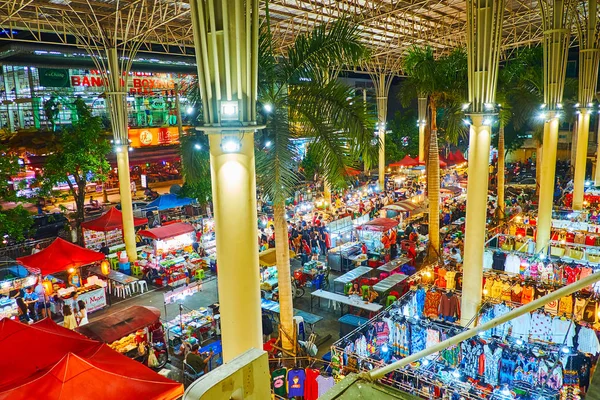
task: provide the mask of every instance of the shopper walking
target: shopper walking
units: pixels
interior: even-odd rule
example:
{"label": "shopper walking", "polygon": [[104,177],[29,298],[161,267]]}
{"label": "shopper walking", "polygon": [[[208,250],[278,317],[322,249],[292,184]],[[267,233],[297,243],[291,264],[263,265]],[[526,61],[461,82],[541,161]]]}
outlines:
{"label": "shopper walking", "polygon": [[88,318],[86,305],[84,301],[80,300],[77,302],[79,310],[76,315],[76,319],[78,324],[79,327],[88,323]]}
{"label": "shopper walking", "polygon": [[77,327],[77,323],[75,317],[75,316],[70,305],[66,304],[63,307],[63,312],[64,320],[63,325],[65,328],[73,330]]}

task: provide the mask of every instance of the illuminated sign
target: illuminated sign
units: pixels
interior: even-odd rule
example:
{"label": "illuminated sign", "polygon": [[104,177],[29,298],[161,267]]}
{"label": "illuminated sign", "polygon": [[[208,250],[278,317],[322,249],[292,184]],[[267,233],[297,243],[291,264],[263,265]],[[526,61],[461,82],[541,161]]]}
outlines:
{"label": "illuminated sign", "polygon": [[[179,132],[177,127],[157,127],[155,128],[133,128],[128,130],[128,137],[131,141],[130,146],[136,148],[162,145],[179,144]],[[183,130],[189,129],[190,127],[184,125]]]}
{"label": "illuminated sign", "polygon": [[[129,76],[127,80],[129,91],[135,93],[142,93],[151,92],[157,90],[166,90],[175,89],[174,80],[168,77],[156,76],[147,77]],[[106,85],[103,79],[100,75],[88,74],[83,75],[72,75],[70,78],[71,86],[76,87],[93,87],[102,88]],[[121,78],[121,86],[125,86],[125,82],[123,78]]]}

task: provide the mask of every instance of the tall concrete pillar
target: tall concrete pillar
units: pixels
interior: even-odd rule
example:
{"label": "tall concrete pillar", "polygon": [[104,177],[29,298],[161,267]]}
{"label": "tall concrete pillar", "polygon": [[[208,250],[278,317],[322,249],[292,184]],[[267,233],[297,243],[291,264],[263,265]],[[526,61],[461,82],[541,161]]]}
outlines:
{"label": "tall concrete pillar", "polygon": [[378,172],[379,176],[378,181],[380,190],[385,190],[385,174],[386,170],[385,161],[385,138],[387,126],[387,111],[389,90],[393,76],[384,72],[379,72],[377,73],[372,73],[371,76],[376,90],[377,112],[378,117],[377,128],[380,148],[379,149],[379,163]]}
{"label": "tall concrete pillar", "polygon": [[425,132],[427,120],[427,97],[419,95],[418,100],[418,118],[419,140],[419,145],[418,162],[425,162]]}
{"label": "tall concrete pillar", "polygon": [[540,117],[545,118],[540,183],[538,216],[536,242],[536,251],[546,250],[550,237],[551,223],[554,193],[557,143],[561,103],[563,95],[570,34],[570,9],[572,2],[561,0],[540,0],[538,3],[541,9],[544,32],[544,106]]}
{"label": "tall concrete pillar", "polygon": [[126,104],[126,99],[127,91],[126,84],[122,78],[122,71],[120,65],[118,52],[116,48],[107,49],[108,75],[108,86],[107,97],[113,131],[114,149],[116,153],[121,207],[123,226],[123,234],[127,255],[130,262],[137,260],[137,255],[133,215],[128,150],[129,152],[128,125],[128,118]]}
{"label": "tall concrete pillar", "polygon": [[254,133],[256,129],[256,109],[258,66],[258,0],[190,0],[200,93],[202,98],[204,123],[201,128],[209,137],[218,270],[223,351],[224,360],[229,361],[252,348],[262,349],[262,338],[258,256],[255,161],[254,150]]}
{"label": "tall concrete pillar", "polygon": [[579,55],[579,78],[578,93],[579,111],[577,127],[577,140],[575,162],[573,201],[573,210],[579,210],[583,208],[586,166],[588,145],[590,116],[592,103],[595,97],[600,59],[600,53],[597,22],[597,0],[588,0],[588,11],[584,13],[581,8],[576,8],[576,16],[575,20],[577,25],[580,46]]}
{"label": "tall concrete pillar", "polygon": [[469,159],[466,211],[464,269],[461,321],[465,326],[476,315],[481,304],[483,269],[483,256],[486,230],[488,174],[491,134],[491,125],[497,115],[495,101],[502,29],[502,25],[505,1],[467,0],[467,9],[468,90],[469,94],[471,124],[469,146]]}

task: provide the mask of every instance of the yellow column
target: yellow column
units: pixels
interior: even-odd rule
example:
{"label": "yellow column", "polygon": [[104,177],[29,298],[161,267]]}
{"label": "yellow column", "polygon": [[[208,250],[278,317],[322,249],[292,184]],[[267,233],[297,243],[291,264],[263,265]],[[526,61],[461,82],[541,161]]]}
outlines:
{"label": "yellow column", "polygon": [[234,153],[225,153],[221,147],[221,136],[217,134],[209,134],[212,186],[216,241],[217,245],[219,300],[220,305],[223,352],[224,361],[227,362],[251,348],[262,349],[262,328],[259,322],[261,318],[260,289],[258,258],[255,165],[254,146],[254,133],[250,131],[243,135],[240,152]]}
{"label": "yellow column", "polygon": [[550,239],[551,223],[551,217],[553,205],[555,177],[555,170],[557,149],[558,137],[558,127],[559,121],[554,110],[548,113],[547,119],[544,124],[544,134],[542,150],[543,154],[540,177],[540,189],[537,226],[536,251],[539,252],[546,248]]}
{"label": "yellow column", "polygon": [[463,294],[461,302],[461,323],[465,325],[476,315],[481,302],[483,270],[483,257],[486,228],[488,174],[490,143],[490,126],[483,124],[484,118],[483,114],[472,114],[473,123],[470,129],[468,178],[466,212],[465,241],[463,271]]}
{"label": "yellow column", "polygon": [[127,255],[130,262],[137,260],[137,255],[134,224],[133,220],[132,199],[130,180],[128,153],[128,146],[127,145],[118,147],[122,150],[116,153],[120,196],[123,227],[123,234]]}
{"label": "yellow column", "polygon": [[120,198],[123,227],[123,234],[127,255],[130,262],[137,261],[137,255],[133,217],[132,200],[130,181],[130,175],[128,155],[129,143],[127,121],[127,111],[125,102],[126,88],[121,87],[121,69],[119,63],[117,48],[107,50],[108,64],[111,82],[109,84],[111,92],[108,93],[108,104],[111,109],[112,122],[114,133],[114,140],[117,159],[117,164],[119,183]]}
{"label": "yellow column", "polygon": [[419,137],[419,153],[418,157],[419,162],[425,162],[425,133],[427,113],[427,97],[418,97],[418,115],[419,121],[418,119]]}
{"label": "yellow column", "polygon": [[589,129],[590,117],[590,111],[582,107],[578,116],[578,125],[575,166],[574,179],[573,202],[572,206],[573,210],[580,210],[583,208],[584,194],[585,178],[587,155]]}
{"label": "yellow column", "polygon": [[596,155],[596,159],[594,175],[595,186],[600,186],[600,133],[599,131],[597,142],[598,140]]}

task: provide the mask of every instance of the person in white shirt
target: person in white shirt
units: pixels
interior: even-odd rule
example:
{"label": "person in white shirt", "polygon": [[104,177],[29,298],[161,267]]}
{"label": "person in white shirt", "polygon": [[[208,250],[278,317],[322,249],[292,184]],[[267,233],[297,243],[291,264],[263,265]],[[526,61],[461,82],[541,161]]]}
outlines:
{"label": "person in white shirt", "polygon": [[37,244],[36,244],[34,248],[33,248],[31,253],[32,255],[35,254],[39,253],[41,251],[41,247],[39,243]]}
{"label": "person in white shirt", "polygon": [[462,262],[462,258],[460,253],[457,248],[453,248],[449,257],[450,260],[457,264],[459,264]]}

